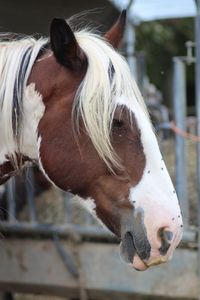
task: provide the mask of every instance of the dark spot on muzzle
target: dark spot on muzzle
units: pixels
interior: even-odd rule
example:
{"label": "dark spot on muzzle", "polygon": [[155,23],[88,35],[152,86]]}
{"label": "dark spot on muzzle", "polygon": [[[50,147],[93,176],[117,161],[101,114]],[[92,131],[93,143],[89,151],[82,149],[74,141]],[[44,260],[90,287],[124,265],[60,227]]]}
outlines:
{"label": "dark spot on muzzle", "polygon": [[127,231],[126,232],[122,238],[122,254],[126,261],[128,260],[128,262],[132,262],[135,254],[137,253],[141,260],[148,260],[150,256],[151,252],[151,247],[147,237],[146,229],[144,223],[143,211],[141,208],[137,213],[136,211],[133,217],[133,214],[131,220],[126,221],[126,225],[125,227]]}
{"label": "dark spot on muzzle", "polygon": [[126,262],[131,262],[132,264],[134,256],[136,252],[135,246],[133,242],[133,238],[131,233],[129,232],[127,232],[124,236],[122,240],[122,254]]}
{"label": "dark spot on muzzle", "polygon": [[143,231],[139,232],[134,231],[132,234],[135,247],[137,253],[140,258],[140,259],[144,260],[148,260],[150,256],[151,248],[150,244],[146,236]]}
{"label": "dark spot on muzzle", "polygon": [[147,237],[147,234],[144,222],[144,212],[141,208],[138,212],[135,212],[133,226],[134,229],[132,233],[135,247],[138,255],[142,260],[148,260],[150,256],[151,248],[150,244]]}

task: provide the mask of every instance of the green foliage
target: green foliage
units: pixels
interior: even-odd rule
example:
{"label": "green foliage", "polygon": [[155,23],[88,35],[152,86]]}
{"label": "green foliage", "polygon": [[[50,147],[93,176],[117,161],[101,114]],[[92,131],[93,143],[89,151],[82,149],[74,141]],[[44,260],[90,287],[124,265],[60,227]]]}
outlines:
{"label": "green foliage", "polygon": [[[143,23],[136,28],[136,51],[144,51],[146,55],[147,71],[148,75],[153,83],[161,90],[163,91],[165,83],[165,79],[171,74],[172,62],[172,56],[185,56],[186,54],[185,42],[189,40],[194,41],[194,19],[190,18],[186,18],[184,19],[178,19],[159,21],[149,22]],[[193,82],[194,78],[193,71],[189,71],[188,77],[189,83]]]}

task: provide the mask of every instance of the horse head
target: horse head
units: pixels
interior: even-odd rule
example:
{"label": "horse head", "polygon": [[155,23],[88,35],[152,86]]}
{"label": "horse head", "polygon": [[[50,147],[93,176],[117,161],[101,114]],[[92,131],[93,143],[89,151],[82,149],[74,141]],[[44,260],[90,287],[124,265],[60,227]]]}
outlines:
{"label": "horse head", "polygon": [[49,41],[44,43],[34,62],[28,78],[24,93],[23,104],[24,117],[20,152],[31,159],[38,160],[43,173],[57,186],[62,189],[80,195],[93,214],[121,239],[121,255],[125,261],[138,270],[144,270],[150,266],[167,261],[171,257],[181,238],[182,232],[182,218],[177,197],[163,159],[143,100],[126,62],[116,49],[122,38],[125,25],[125,12],[123,12],[114,26],[102,37],[86,30],[74,32],[68,23],[62,19],[54,19],[51,24]]}

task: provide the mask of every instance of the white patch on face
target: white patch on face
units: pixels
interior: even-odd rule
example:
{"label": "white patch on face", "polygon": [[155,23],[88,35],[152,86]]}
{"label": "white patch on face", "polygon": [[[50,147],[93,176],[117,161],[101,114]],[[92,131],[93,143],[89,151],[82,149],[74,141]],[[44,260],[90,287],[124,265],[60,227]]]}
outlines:
{"label": "white patch on face", "polygon": [[[159,250],[160,245],[160,241],[157,236],[158,230],[162,228],[165,228],[173,232],[173,238],[171,242],[174,246],[173,248],[177,246],[182,236],[182,219],[179,205],[176,193],[159,149],[158,143],[149,121],[144,112],[136,101],[128,101],[126,98],[122,97],[118,101],[119,105],[124,105],[133,112],[139,129],[141,133],[141,140],[143,147],[144,154],[146,159],[146,163],[142,178],[138,184],[130,189],[130,200],[133,204],[136,212],[137,210],[142,208],[144,212],[144,224],[147,231],[147,236],[152,248],[153,253]],[[157,255],[161,255],[158,252]]]}
{"label": "white patch on face", "polygon": [[44,113],[45,108],[44,104],[42,100],[42,96],[35,90],[35,85],[36,84],[32,83],[28,86],[27,86],[24,92],[23,104],[24,114],[23,125],[22,141],[20,149],[22,154],[26,155],[27,156],[32,159],[37,159],[38,155],[38,149],[37,145],[38,135],[38,125]]}
{"label": "white patch on face", "polygon": [[[20,143],[20,153],[32,159],[37,159],[37,136],[38,124],[44,113],[45,108],[42,100],[42,96],[35,90],[35,85],[36,84],[32,83],[25,88],[23,100],[23,114],[22,129]],[[8,151],[3,136],[4,129],[4,125],[1,120],[1,115],[0,118],[0,165],[4,163],[9,160],[5,157],[10,154],[17,152],[17,148],[13,142],[13,147],[12,151]]]}

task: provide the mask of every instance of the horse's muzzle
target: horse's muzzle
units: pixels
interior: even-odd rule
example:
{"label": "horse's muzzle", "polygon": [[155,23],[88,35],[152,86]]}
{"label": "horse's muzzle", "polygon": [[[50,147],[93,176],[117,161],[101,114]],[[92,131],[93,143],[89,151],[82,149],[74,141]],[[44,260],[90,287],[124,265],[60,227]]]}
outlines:
{"label": "horse's muzzle", "polygon": [[164,229],[160,229],[158,233],[158,241],[157,246],[160,245],[157,249],[151,247],[146,235],[142,234],[141,235],[141,231],[137,232],[138,231],[127,231],[122,237],[120,247],[120,253],[122,260],[130,265],[137,270],[143,271],[144,270],[151,266],[167,262],[172,256],[174,250],[178,244],[180,240],[181,232],[181,227],[180,230],[176,232],[174,239],[171,231]]}

